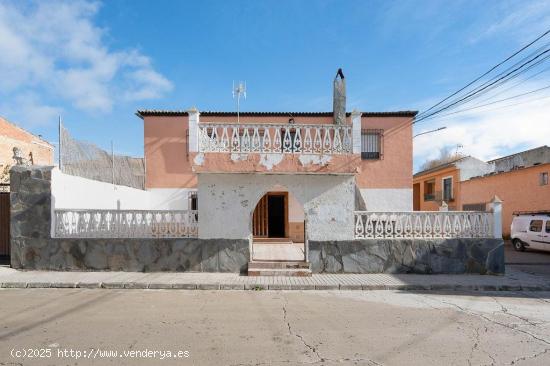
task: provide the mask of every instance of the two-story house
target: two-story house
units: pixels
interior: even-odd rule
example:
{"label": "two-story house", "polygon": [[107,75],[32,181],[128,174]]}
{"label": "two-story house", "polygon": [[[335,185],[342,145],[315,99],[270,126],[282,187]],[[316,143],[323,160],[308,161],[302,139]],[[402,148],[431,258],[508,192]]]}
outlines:
{"label": "two-story house", "polygon": [[[163,197],[170,209],[198,209],[199,223],[199,239],[253,239],[254,245],[272,242],[295,244],[304,252],[303,244],[306,240],[327,241],[352,239],[354,230],[354,210],[385,211],[412,211],[412,122],[417,112],[411,111],[381,112],[347,112],[342,122],[336,123],[335,112],[223,112],[201,111],[194,108],[184,111],[140,110],[136,113],[144,122],[144,150],[146,170],[145,188],[156,197]],[[266,259],[277,259],[277,254],[268,254]]]}

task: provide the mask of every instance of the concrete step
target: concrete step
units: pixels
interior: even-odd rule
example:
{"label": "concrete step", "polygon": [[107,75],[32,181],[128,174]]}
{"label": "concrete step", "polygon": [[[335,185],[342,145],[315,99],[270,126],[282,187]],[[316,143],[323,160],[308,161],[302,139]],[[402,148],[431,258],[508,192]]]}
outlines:
{"label": "concrete step", "polygon": [[303,277],[307,276],[311,276],[311,272],[310,263],[306,262],[287,262],[289,261],[281,262],[262,262],[254,261],[248,263],[248,276],[299,276]]}
{"label": "concrete step", "polygon": [[305,269],[310,269],[311,267],[310,262],[300,261],[252,261],[248,263],[248,268],[261,269],[300,269],[298,268]]}
{"label": "concrete step", "polygon": [[248,268],[248,276],[276,276],[299,277],[310,277],[312,274],[310,269],[302,269],[298,268],[292,269],[252,269]]}

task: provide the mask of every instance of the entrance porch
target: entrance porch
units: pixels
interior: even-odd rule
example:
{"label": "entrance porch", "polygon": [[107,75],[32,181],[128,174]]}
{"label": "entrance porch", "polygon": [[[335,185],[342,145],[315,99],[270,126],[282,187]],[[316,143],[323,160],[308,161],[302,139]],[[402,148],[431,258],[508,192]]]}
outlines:
{"label": "entrance porch", "polygon": [[251,259],[248,268],[248,275],[284,275],[307,276],[311,275],[310,267],[306,259],[305,236],[305,215],[302,207],[296,199],[285,190],[267,192],[258,202],[252,216],[252,227],[253,235]]}

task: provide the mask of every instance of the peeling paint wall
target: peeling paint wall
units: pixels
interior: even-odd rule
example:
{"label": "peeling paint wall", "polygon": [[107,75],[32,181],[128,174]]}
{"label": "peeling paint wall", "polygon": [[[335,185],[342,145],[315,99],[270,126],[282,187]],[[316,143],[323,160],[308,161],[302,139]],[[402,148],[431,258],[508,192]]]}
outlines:
{"label": "peeling paint wall", "polygon": [[258,201],[267,191],[280,190],[280,186],[285,187],[303,207],[308,222],[307,231],[309,240],[351,240],[353,236],[353,214],[355,199],[355,177],[347,175],[320,175],[232,174],[214,174],[202,173],[198,178],[199,222],[199,237],[204,239],[209,238],[242,239],[249,238],[252,232],[252,213]]}

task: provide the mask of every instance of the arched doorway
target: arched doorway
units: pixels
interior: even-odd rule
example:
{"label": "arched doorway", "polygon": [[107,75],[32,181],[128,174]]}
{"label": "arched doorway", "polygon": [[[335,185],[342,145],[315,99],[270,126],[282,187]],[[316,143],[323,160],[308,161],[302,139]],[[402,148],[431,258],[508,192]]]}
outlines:
{"label": "arched doorway", "polygon": [[305,215],[303,207],[300,203],[288,190],[281,186],[277,186],[263,195],[257,203],[252,216],[253,251],[252,256],[252,260],[257,261],[305,261]]}

